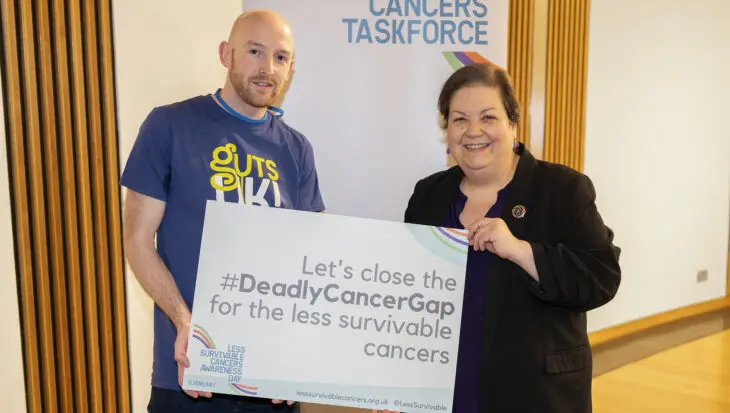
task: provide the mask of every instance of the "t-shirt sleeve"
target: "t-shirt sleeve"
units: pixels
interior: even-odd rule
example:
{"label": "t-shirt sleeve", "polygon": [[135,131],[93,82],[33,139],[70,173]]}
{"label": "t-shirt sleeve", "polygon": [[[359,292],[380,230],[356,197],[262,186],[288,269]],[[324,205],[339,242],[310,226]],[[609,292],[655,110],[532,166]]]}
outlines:
{"label": "t-shirt sleeve", "polygon": [[303,149],[301,178],[299,184],[299,201],[297,207],[299,210],[320,212],[326,210],[319,187],[318,176],[315,163],[314,153],[311,144],[307,143]]}
{"label": "t-shirt sleeve", "polygon": [[139,132],[126,163],[121,179],[121,184],[129,189],[165,202],[167,201],[170,180],[171,138],[170,127],[161,109],[155,107],[141,125]]}

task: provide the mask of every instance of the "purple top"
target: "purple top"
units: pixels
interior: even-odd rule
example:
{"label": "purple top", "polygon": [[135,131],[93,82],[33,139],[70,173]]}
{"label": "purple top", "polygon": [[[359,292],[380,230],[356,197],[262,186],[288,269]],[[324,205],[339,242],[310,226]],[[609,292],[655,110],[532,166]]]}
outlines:
{"label": "purple top", "polygon": [[[453,403],[453,413],[473,413],[479,411],[479,376],[483,323],[484,300],[488,262],[495,257],[489,252],[476,252],[470,247],[468,254],[462,314],[460,338]],[[452,203],[443,224],[444,227],[463,229],[459,216],[464,208],[467,198],[460,190]],[[506,197],[506,190],[498,192],[498,199],[485,216],[492,218],[500,217]]]}

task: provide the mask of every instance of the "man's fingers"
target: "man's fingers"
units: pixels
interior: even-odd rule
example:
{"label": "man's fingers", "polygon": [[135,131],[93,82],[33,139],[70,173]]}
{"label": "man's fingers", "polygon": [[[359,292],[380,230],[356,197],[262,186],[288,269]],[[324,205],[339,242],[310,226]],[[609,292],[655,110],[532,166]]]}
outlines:
{"label": "man's fingers", "polygon": [[176,351],[175,358],[176,362],[186,368],[190,368],[190,364],[189,359],[184,351]]}
{"label": "man's fingers", "polygon": [[[191,390],[187,390],[183,389],[184,392],[189,396],[193,398],[203,397],[208,398],[212,398],[212,394],[211,392],[207,392]],[[180,376],[179,384],[182,389],[182,377]]]}
{"label": "man's fingers", "polygon": [[189,396],[193,398],[198,398],[198,392],[190,390],[184,390],[185,393]]}
{"label": "man's fingers", "polygon": [[[212,393],[210,392],[197,391],[191,390],[187,390],[183,389],[184,392],[189,396],[193,398],[203,397],[210,398],[212,397]],[[179,384],[182,390],[182,384],[183,378],[181,372],[179,375]]]}
{"label": "man's fingers", "polygon": [[212,397],[212,393],[208,392],[204,392],[189,390],[183,390],[187,395],[193,398],[197,398],[201,397],[210,398]]}
{"label": "man's fingers", "polygon": [[174,344],[175,360],[186,368],[190,367],[190,363],[187,354],[188,338],[186,334],[179,334]]}
{"label": "man's fingers", "polygon": [[[188,341],[187,332],[189,328],[184,328],[186,329],[179,330],[177,338],[174,344],[174,358],[178,366],[178,384],[182,389],[185,369],[190,367],[190,362],[187,356],[187,349]],[[212,393],[208,392],[189,390],[183,389],[184,393],[193,398],[205,397],[210,398],[212,397]]]}
{"label": "man's fingers", "polygon": [[[209,398],[213,397],[211,392],[196,391],[192,390],[187,390],[183,389],[184,392],[189,396],[193,398],[204,397]],[[178,384],[182,390],[183,385],[184,375],[184,369],[178,361]]]}

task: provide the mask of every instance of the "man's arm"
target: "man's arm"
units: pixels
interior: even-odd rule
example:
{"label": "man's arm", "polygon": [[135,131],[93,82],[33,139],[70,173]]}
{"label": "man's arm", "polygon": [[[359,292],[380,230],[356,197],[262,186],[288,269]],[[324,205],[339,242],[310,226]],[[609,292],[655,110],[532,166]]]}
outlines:
{"label": "man's arm", "polygon": [[[124,242],[127,259],[137,279],[147,293],[176,326],[177,336],[174,346],[174,357],[178,365],[178,382],[182,388],[183,369],[188,368],[190,364],[187,355],[188,336],[190,329],[191,313],[183,299],[171,274],[157,253],[154,242],[156,233],[164,214],[166,204],[159,200],[128,189],[125,202],[124,215]],[[212,393],[184,390],[188,395],[194,398],[203,397],[212,397]]]}
{"label": "man's arm", "polygon": [[125,202],[124,225],[124,244],[128,262],[137,279],[145,291],[172,321],[178,331],[189,325],[190,319],[190,312],[183,299],[171,274],[157,253],[155,246],[155,235],[164,214],[166,204],[159,200],[128,189]]}

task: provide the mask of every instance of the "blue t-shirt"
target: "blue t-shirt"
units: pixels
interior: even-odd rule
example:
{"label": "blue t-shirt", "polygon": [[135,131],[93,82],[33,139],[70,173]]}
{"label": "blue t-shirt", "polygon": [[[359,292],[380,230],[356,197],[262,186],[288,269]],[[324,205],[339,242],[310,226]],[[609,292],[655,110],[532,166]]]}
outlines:
{"label": "blue t-shirt", "polygon": [[[270,114],[261,120],[249,119],[218,105],[212,95],[205,95],[153,109],[141,126],[121,178],[122,185],[132,190],[166,202],[166,209],[157,233],[157,251],[174,278],[185,302],[192,309],[206,202],[210,200],[311,211],[323,211],[325,207],[320,193],[312,146],[303,135]],[[154,338],[152,386],[179,390],[174,350],[176,330],[166,315],[155,305],[154,318]]]}

